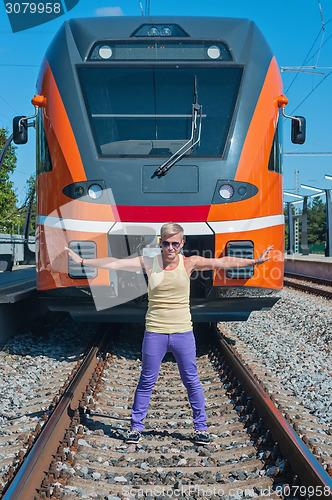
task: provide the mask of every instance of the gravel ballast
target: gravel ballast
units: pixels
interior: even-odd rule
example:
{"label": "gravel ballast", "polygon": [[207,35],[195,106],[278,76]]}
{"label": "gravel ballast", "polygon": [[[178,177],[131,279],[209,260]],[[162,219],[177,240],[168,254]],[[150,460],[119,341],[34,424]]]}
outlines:
{"label": "gravel ballast", "polygon": [[318,421],[332,431],[332,312],[331,303],[326,299],[284,289],[281,293],[281,298],[270,311],[258,311],[251,314],[247,322],[236,322],[220,323],[221,330],[232,340],[236,348],[236,342],[242,341],[250,354],[270,372],[274,373],[284,388],[303,402],[310,412],[318,417]]}

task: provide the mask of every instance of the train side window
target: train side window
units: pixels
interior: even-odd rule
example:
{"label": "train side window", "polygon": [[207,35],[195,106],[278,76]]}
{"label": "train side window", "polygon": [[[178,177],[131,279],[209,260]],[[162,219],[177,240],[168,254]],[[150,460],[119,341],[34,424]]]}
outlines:
{"label": "train side window", "polygon": [[49,172],[53,169],[52,164],[51,157],[46,135],[42,121],[42,119],[38,115],[36,126],[36,143],[37,141],[36,150],[36,157],[37,171],[37,175],[41,173]]}
{"label": "train side window", "polygon": [[282,121],[279,119],[276,129],[271,149],[268,166],[268,170],[273,171],[278,173],[282,173],[282,146],[281,142],[282,132]]}

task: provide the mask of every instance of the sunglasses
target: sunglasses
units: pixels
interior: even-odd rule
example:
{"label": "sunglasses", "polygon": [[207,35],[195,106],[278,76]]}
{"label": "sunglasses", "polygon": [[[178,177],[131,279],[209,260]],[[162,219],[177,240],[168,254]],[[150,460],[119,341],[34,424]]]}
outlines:
{"label": "sunglasses", "polygon": [[177,242],[171,242],[164,240],[160,242],[162,243],[161,244],[164,248],[168,248],[170,245],[176,250],[180,247],[181,243]]}

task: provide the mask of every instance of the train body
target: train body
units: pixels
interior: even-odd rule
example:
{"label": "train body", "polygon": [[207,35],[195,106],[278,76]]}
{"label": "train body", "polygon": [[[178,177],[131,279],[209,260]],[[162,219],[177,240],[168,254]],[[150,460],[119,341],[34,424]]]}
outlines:
{"label": "train body", "polygon": [[230,255],[258,257],[268,245],[274,245],[272,259],[259,268],[198,273],[192,277],[191,303],[194,321],[245,320],[252,310],[271,307],[276,300],[273,293],[283,287],[284,226],[282,186],[280,111],[277,100],[282,93],[282,81],[276,60],[263,36],[253,22],[242,19],[184,17],[108,17],[88,19],[72,19],[62,26],[47,51],[38,79],[37,91],[45,100],[37,119],[37,284],[40,297],[54,310],[64,310],[79,318],[104,321],[140,321],[146,312],[146,281],[143,273],[118,272],[79,266],[68,260],[62,248],[65,244],[78,251],[84,258],[113,256],[121,258],[138,254],[151,256],[157,252],[159,229],[164,222],[174,221],[184,226],[186,242],[183,253],[215,257]]}

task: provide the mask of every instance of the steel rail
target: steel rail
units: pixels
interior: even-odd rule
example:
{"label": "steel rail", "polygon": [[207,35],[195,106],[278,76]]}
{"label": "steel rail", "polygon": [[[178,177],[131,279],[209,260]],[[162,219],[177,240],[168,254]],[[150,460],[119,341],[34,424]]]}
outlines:
{"label": "steel rail", "polygon": [[[298,475],[303,485],[313,487],[317,493],[317,497],[326,498],[332,498],[332,479],[327,473],[308,449],[273,403],[269,397],[256,380],[253,375],[243,364],[225,339],[216,325],[213,325],[214,332],[217,337],[217,341],[224,358],[229,364],[231,370],[244,385],[247,392],[253,399],[258,412],[265,422],[267,422],[273,438],[277,442],[284,457],[288,459],[293,472]],[[330,492],[329,496],[318,495],[318,491],[326,491]]]}
{"label": "steel rail", "polygon": [[299,280],[307,281],[318,284],[326,286],[331,286],[332,288],[332,280],[331,280],[327,278],[322,278],[316,277],[300,274],[285,272],[284,275],[287,278],[291,278]]}
{"label": "steel rail", "polygon": [[289,281],[291,280],[284,279],[284,286],[286,286],[290,288],[292,288],[315,295],[323,296],[330,299],[332,298],[332,288],[331,290],[319,288],[311,285],[294,281]]}
{"label": "steel rail", "polygon": [[97,334],[92,346],[86,355],[81,365],[63,394],[58,404],[42,429],[35,443],[13,480],[5,491],[2,500],[22,500],[33,499],[39,489],[45,474],[45,468],[48,468],[56,452],[58,446],[61,441],[75,411],[78,407],[80,399],[87,385],[98,362],[98,355],[105,341],[107,332],[103,326]]}

